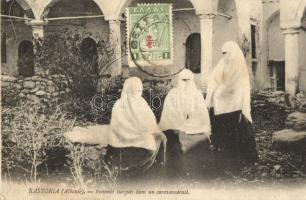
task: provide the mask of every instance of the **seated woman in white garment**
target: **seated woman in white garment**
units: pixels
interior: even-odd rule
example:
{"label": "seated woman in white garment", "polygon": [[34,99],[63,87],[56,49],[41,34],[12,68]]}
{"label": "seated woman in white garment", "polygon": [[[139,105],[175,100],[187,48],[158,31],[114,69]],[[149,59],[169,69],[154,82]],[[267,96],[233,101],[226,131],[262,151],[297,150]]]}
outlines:
{"label": "seated woman in white garment", "polygon": [[250,79],[249,70],[242,52],[238,44],[232,41],[229,41],[224,44],[222,48],[222,58],[214,69],[212,74],[208,82],[206,101],[208,108],[210,108],[210,117],[212,125],[212,135],[211,139],[213,145],[211,149],[219,151],[227,157],[234,158],[234,160],[255,162],[257,158],[257,154],[255,141],[251,125],[252,121],[250,99]]}
{"label": "seated woman in white garment", "polygon": [[186,175],[184,169],[182,158],[183,154],[188,152],[192,147],[196,146],[196,144],[209,138],[211,130],[209,115],[203,95],[197,88],[194,79],[193,73],[189,69],[184,69],[177,75],[177,84],[168,94],[165,99],[161,119],[159,124],[160,128],[165,134],[167,138],[167,157],[166,155],[168,174],[177,177],[177,176]]}
{"label": "seated woman in white garment", "polygon": [[143,87],[140,79],[136,77],[131,77],[126,80],[123,87],[120,99],[115,103],[112,112],[109,133],[107,152],[105,159],[106,163],[113,169],[117,169],[122,177],[140,175],[152,167],[158,157],[162,159],[164,157],[157,152],[163,153],[162,149],[164,149],[161,144],[166,141],[166,138],[158,126],[154,114],[145,100],[142,96]]}

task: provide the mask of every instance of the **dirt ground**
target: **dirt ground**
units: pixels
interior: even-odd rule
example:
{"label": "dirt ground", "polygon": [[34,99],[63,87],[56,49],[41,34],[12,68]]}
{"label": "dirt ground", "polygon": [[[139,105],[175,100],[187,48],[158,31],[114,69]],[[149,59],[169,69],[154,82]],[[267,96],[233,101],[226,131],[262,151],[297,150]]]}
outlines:
{"label": "dirt ground", "polygon": [[146,176],[135,180],[135,182],[150,181],[162,184],[167,180],[175,184],[179,183],[184,184],[212,184],[227,183],[241,185],[286,184],[295,184],[306,183],[306,153],[305,149],[276,149],[272,143],[272,133],[285,128],[285,120],[287,116],[287,111],[283,108],[273,105],[268,105],[253,108],[253,126],[259,159],[257,163],[246,165],[242,164],[236,160],[231,159],[227,157],[222,153],[209,150],[209,143],[207,140],[199,143],[187,152],[183,153],[183,160],[181,166],[171,165],[174,167],[168,171],[163,167],[156,167]]}
{"label": "dirt ground", "polygon": [[[191,184],[214,184],[227,183],[241,185],[255,184],[259,185],[266,184],[288,184],[293,185],[301,183],[306,183],[306,148],[280,149],[276,149],[272,143],[272,132],[286,128],[284,123],[288,113],[287,109],[271,104],[263,104],[259,106],[253,106],[252,110],[253,122],[253,127],[259,158],[258,162],[251,165],[243,165],[219,152],[209,150],[209,143],[207,140],[199,143],[188,151],[184,153],[181,165],[172,165],[172,168],[157,165],[145,176],[140,176],[134,179],[122,180],[123,184],[132,182],[140,184],[144,182],[162,184],[169,181],[177,184],[179,181],[182,185]],[[61,166],[54,171],[49,171],[50,175],[46,177],[41,177],[43,181],[55,181],[58,183],[64,183],[68,184],[73,182],[69,168]],[[15,175],[21,179],[24,177],[22,173],[14,172]],[[90,125],[88,121],[83,124]],[[16,181],[24,181],[18,179]]]}

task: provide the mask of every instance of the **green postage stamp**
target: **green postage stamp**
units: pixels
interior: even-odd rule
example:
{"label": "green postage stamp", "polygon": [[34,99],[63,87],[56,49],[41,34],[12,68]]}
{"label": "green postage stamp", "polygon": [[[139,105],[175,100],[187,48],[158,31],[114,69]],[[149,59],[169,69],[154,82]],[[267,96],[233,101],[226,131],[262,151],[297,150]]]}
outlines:
{"label": "green postage stamp", "polygon": [[139,4],[135,7],[131,7],[127,8],[127,38],[128,62],[130,67],[141,66],[162,66],[169,65],[173,64],[173,57],[172,22],[172,4]]}

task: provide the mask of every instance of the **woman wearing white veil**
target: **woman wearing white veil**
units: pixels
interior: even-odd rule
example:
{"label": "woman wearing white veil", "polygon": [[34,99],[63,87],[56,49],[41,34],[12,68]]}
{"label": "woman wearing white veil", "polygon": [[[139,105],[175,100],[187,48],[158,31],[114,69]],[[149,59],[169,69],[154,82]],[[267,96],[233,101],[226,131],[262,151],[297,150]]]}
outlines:
{"label": "woman wearing white veil", "polygon": [[[164,132],[167,137],[167,164],[174,165],[169,167],[170,171],[174,172],[174,167],[182,167],[182,153],[186,152],[196,146],[196,145],[210,137],[211,129],[209,116],[206,104],[202,93],[198,90],[194,81],[194,75],[190,70],[184,69],[178,74],[176,87],[170,90],[167,96],[166,96],[159,125],[160,129]],[[177,170],[179,171],[183,168]]]}
{"label": "woman wearing white veil", "polygon": [[172,129],[173,130],[179,130],[187,134],[205,134],[208,138],[210,135],[210,124],[209,117],[205,101],[202,93],[198,90],[194,81],[194,76],[192,72],[188,69],[184,69],[178,74],[176,87],[171,90],[166,97],[164,104],[160,122],[159,127],[164,131]]}
{"label": "woman wearing white veil", "polygon": [[217,65],[214,69],[212,74],[208,83],[207,94],[206,98],[207,106],[214,112],[211,116],[212,126],[212,142],[216,148],[224,152],[232,153],[247,158],[245,159],[257,160],[257,155],[256,146],[251,126],[252,121],[250,99],[250,79],[248,67],[243,54],[238,44],[232,41],[230,41],[223,44],[222,51],[223,56]]}
{"label": "woman wearing white veil", "polygon": [[109,165],[109,166],[117,168],[122,175],[127,176],[138,174],[149,169],[155,161],[161,145],[161,142],[166,140],[166,138],[160,130],[157,124],[156,119],[152,111],[146,101],[143,99],[142,94],[143,87],[140,79],[136,77],[131,77],[125,81],[120,98],[115,104],[113,108],[109,130],[109,139],[108,137],[109,144],[106,156],[106,161]]}

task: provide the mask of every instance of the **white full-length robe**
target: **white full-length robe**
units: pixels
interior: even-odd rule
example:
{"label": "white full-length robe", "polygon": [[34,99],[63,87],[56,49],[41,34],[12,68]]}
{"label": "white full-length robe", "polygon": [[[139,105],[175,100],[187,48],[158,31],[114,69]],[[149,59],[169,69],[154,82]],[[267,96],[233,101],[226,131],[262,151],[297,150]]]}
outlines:
{"label": "white full-length robe", "polygon": [[136,77],[131,77],[125,81],[121,95],[121,97],[115,104],[113,108],[109,130],[109,144],[114,147],[137,147],[155,151],[157,148],[156,141],[153,135],[155,133],[159,133],[161,132],[157,124],[156,119],[152,111],[146,101],[143,99],[142,94],[143,87],[140,79]]}
{"label": "white full-length robe", "polygon": [[232,41],[228,41],[223,45],[222,52],[224,55],[214,69],[212,74],[210,77],[208,84],[206,100],[208,107],[213,107],[215,115],[223,114],[241,110],[243,115],[252,123],[250,100],[250,79],[249,70],[247,65],[243,54],[238,44]]}
{"label": "white full-length robe", "polygon": [[170,129],[174,130],[178,130],[187,134],[195,134],[204,133],[209,135],[211,130],[209,116],[206,104],[204,98],[202,94],[197,88],[194,81],[194,74],[189,70],[185,69],[179,73],[176,87],[171,90],[166,97],[165,100],[162,113],[161,118],[159,125],[160,129],[164,131]]}

